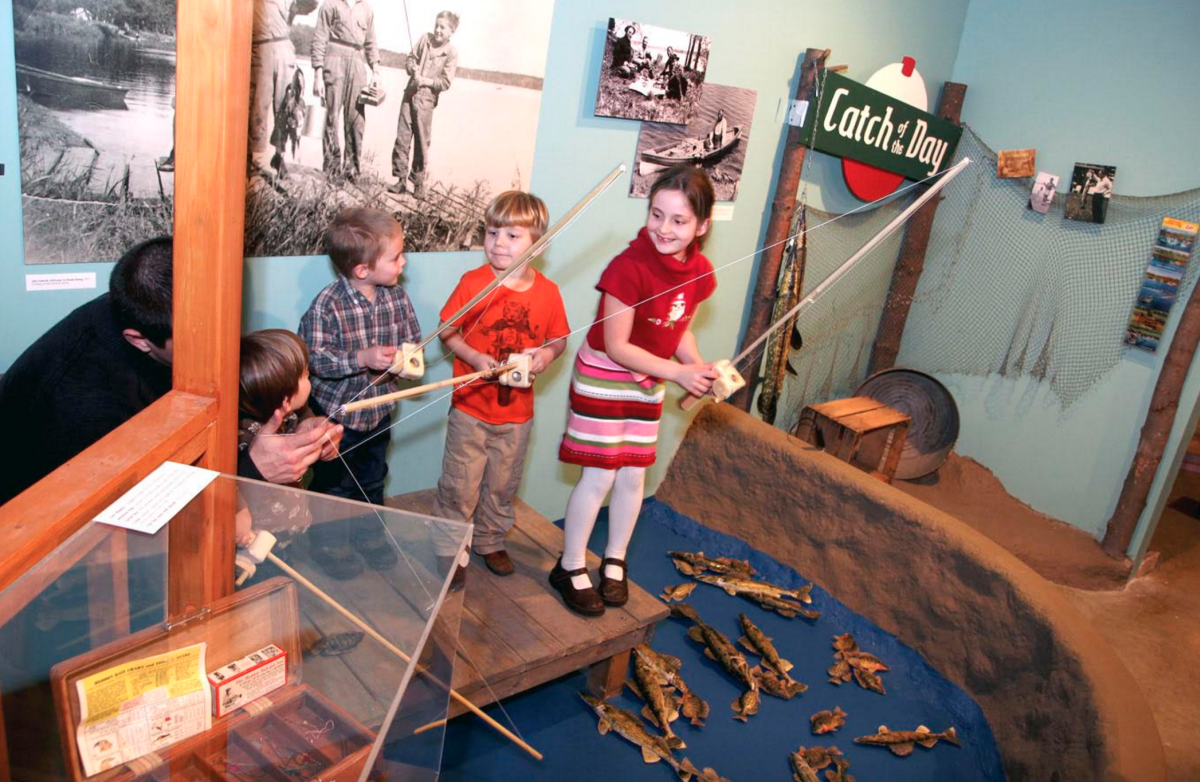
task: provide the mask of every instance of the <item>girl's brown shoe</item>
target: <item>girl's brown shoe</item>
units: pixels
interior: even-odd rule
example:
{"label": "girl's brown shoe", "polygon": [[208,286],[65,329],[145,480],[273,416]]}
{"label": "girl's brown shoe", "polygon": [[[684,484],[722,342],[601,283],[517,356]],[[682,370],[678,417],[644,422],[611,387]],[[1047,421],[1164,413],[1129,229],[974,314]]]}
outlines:
{"label": "girl's brown shoe", "polygon": [[599,616],[605,613],[604,602],[595,588],[590,585],[584,589],[576,589],[570,580],[577,575],[587,575],[586,567],[571,571],[563,569],[560,559],[550,573],[549,578],[550,584],[559,592],[568,608],[580,614],[587,616]]}
{"label": "girl's brown shoe", "polygon": [[[600,583],[599,592],[604,604],[614,607],[624,606],[628,600],[627,566],[624,560],[606,557],[602,559],[600,570]],[[614,579],[607,576],[607,565],[615,565],[621,568],[621,579]]]}

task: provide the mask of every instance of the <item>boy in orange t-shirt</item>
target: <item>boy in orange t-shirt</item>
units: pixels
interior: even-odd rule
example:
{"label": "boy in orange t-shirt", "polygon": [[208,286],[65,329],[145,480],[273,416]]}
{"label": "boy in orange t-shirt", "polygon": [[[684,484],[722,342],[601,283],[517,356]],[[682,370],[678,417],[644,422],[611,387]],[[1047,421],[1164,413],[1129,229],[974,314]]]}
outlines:
{"label": "boy in orange t-shirt", "polygon": [[[522,474],[534,414],[533,388],[504,387],[493,381],[479,380],[456,389],[452,397],[443,462],[434,509],[436,516],[475,523],[472,548],[494,573],[503,576],[513,573],[513,565],[505,549],[503,540],[515,522],[513,502]],[[503,365],[511,354],[532,353],[531,376],[540,375],[564,350],[569,328],[563,302],[557,285],[527,264],[441,333],[442,342],[455,354],[454,375],[458,376]],[[486,209],[484,246],[487,263],[464,274],[440,313],[443,323],[489,283],[508,269],[546,230],[549,211],[542,200],[525,192],[509,191],[498,195]],[[453,556],[454,546],[434,535],[435,552],[441,559]],[[451,586],[460,589],[465,579],[465,562],[460,562]]]}

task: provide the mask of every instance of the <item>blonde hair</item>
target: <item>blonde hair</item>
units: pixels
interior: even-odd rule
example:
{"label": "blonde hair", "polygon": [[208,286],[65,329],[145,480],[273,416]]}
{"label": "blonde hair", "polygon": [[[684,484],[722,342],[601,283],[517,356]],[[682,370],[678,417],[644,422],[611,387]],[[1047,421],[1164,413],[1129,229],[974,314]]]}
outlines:
{"label": "blonde hair", "polygon": [[528,228],[534,241],[540,239],[547,227],[549,215],[547,206],[541,199],[527,192],[512,190],[499,194],[488,206],[484,214],[485,225],[490,228],[500,228],[512,226]]}
{"label": "blonde hair", "polygon": [[388,244],[398,237],[403,241],[404,231],[399,222],[390,214],[381,210],[361,207],[353,207],[341,210],[325,231],[325,249],[338,273],[346,277],[352,277],[355,266],[364,265],[373,270],[375,265],[386,249]]}
{"label": "blonde hair", "polygon": [[298,392],[301,380],[308,368],[309,356],[307,345],[295,334],[283,329],[265,329],[242,336],[240,345],[239,416],[265,423],[283,403]]}

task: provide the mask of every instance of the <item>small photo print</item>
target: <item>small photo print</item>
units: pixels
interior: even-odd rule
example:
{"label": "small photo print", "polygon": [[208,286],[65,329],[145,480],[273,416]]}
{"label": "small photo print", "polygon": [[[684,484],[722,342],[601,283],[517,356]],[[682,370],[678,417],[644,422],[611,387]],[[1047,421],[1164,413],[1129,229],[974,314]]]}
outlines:
{"label": "small photo print", "polygon": [[997,166],[997,178],[1016,178],[1033,176],[1036,169],[1036,149],[1021,149],[1017,150],[1003,150],[998,153]]}
{"label": "small photo print", "polygon": [[630,197],[646,198],[657,174],[669,166],[683,162],[702,167],[712,180],[718,201],[736,201],[745,159],[756,100],[756,91],[711,83],[705,86],[704,94],[689,125],[683,126],[660,123],[644,123],[640,131],[630,191]]}
{"label": "small photo print", "polygon": [[1028,207],[1042,214],[1046,214],[1053,202],[1060,177],[1046,172],[1038,172],[1037,176],[1032,189]]}
{"label": "small photo print", "polygon": [[1117,167],[1096,164],[1076,163],[1072,176],[1070,188],[1066,202],[1066,219],[1096,223],[1104,223],[1112,191]]}
{"label": "small photo print", "polygon": [[678,124],[688,123],[702,96],[711,38],[640,23],[626,19],[610,18],[601,62],[595,116]]}

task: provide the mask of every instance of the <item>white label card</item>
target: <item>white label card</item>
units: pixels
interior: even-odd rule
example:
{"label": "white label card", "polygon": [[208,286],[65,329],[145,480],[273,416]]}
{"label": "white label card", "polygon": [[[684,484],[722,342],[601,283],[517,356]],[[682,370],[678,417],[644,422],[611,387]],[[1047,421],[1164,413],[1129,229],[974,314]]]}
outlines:
{"label": "white label card", "polygon": [[95,517],[96,521],[148,534],[154,534],[218,476],[219,472],[171,462],[165,462],[115,502]]}
{"label": "white label card", "polygon": [[26,291],[68,290],[79,289],[96,289],[96,272],[82,273],[25,274]]}

